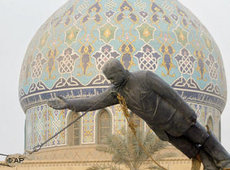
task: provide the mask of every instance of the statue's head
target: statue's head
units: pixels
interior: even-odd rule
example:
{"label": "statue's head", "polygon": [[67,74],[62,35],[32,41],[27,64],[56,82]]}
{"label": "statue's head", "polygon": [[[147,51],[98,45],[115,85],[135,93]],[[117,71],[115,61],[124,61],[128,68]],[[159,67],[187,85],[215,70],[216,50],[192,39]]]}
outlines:
{"label": "statue's head", "polygon": [[106,77],[113,85],[118,86],[124,82],[124,81],[127,77],[126,78],[127,74],[127,70],[125,70],[119,60],[115,59],[111,59],[109,60],[105,63],[105,64],[102,69],[103,72]]}

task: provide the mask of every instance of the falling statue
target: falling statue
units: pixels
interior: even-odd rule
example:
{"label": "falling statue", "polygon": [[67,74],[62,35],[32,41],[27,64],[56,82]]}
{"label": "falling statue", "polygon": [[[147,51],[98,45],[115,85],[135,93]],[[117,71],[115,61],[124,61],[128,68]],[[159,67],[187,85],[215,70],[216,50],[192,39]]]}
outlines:
{"label": "falling statue", "polygon": [[[211,133],[207,132],[205,128],[197,121],[197,117],[194,111],[170,86],[154,73],[150,71],[146,71],[130,72],[124,69],[121,63],[115,59],[110,59],[104,66],[102,69],[105,76],[113,85],[101,94],[88,98],[66,99],[62,97],[48,102],[49,106],[55,109],[69,109],[78,112],[85,111],[90,109],[90,111],[104,108],[118,103],[117,95],[118,93],[124,97],[128,107],[131,111],[143,119],[161,140],[169,142],[185,154],[188,158],[196,158],[201,160],[206,170],[229,169],[230,167],[230,155]],[[100,99],[103,102],[97,103]]]}

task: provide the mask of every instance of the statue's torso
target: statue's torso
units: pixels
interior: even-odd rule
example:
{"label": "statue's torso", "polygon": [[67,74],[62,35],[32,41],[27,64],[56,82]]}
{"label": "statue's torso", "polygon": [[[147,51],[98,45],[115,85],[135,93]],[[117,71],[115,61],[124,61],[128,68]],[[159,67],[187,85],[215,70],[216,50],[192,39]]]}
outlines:
{"label": "statue's torso", "polygon": [[[167,140],[166,132],[174,136],[180,136],[193,124],[196,117],[195,113],[191,115],[190,113],[183,113],[179,111],[180,109],[174,106],[166,99],[159,95],[159,94],[152,85],[148,83],[148,79],[152,77],[147,77],[145,71],[140,71],[142,72],[131,73],[129,78],[125,85],[119,88],[118,92],[125,98],[128,108],[134,113],[143,119],[156,134],[163,140]],[[162,88],[161,90],[166,90]]]}
{"label": "statue's torso", "polygon": [[176,109],[166,101],[161,98],[152,88],[148,86],[146,79],[146,72],[138,72],[130,75],[129,79],[125,85],[120,90],[121,95],[125,98],[128,107],[132,112],[136,114],[143,119],[148,123],[153,124],[158,124],[158,125],[167,123],[173,115],[175,113]]}

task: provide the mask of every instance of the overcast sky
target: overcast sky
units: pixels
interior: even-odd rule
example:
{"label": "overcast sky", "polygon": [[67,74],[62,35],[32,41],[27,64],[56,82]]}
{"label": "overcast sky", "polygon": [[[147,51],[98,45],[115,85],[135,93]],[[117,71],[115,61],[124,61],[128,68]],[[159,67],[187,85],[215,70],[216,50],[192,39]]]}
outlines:
{"label": "overcast sky", "polygon": [[[0,80],[0,116],[1,114],[0,123],[0,153],[12,154],[13,153],[24,153],[24,128],[25,116],[20,106],[18,98],[18,85],[20,69],[28,44],[38,29],[58,8],[64,4],[68,0],[0,0]],[[178,0],[193,12],[207,28],[214,38],[219,47],[223,57],[228,85],[229,88],[230,84],[230,24],[230,0]],[[228,101],[222,116],[222,142],[226,149],[230,152],[230,102],[229,91],[228,96]]]}

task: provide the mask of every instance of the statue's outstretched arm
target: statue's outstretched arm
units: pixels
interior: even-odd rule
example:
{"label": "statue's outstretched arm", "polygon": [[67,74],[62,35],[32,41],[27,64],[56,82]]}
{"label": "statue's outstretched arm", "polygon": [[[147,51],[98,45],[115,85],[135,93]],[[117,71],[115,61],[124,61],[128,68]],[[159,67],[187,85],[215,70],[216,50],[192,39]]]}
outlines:
{"label": "statue's outstretched arm", "polygon": [[157,93],[164,99],[167,101],[178,110],[182,111],[183,112],[190,113],[194,115],[195,112],[194,111],[180,96],[174,89],[158,76],[152,72],[148,71],[146,74],[146,78],[148,83],[148,86]]}
{"label": "statue's outstretched arm", "polygon": [[110,87],[104,92],[98,95],[96,95],[91,97],[72,99],[66,99],[62,97],[59,97],[59,98],[48,102],[48,105],[53,108],[59,110],[64,109],[68,109],[72,110],[76,112],[85,111],[91,111],[103,108],[116,104],[118,104],[118,101],[112,89],[112,87]]}

